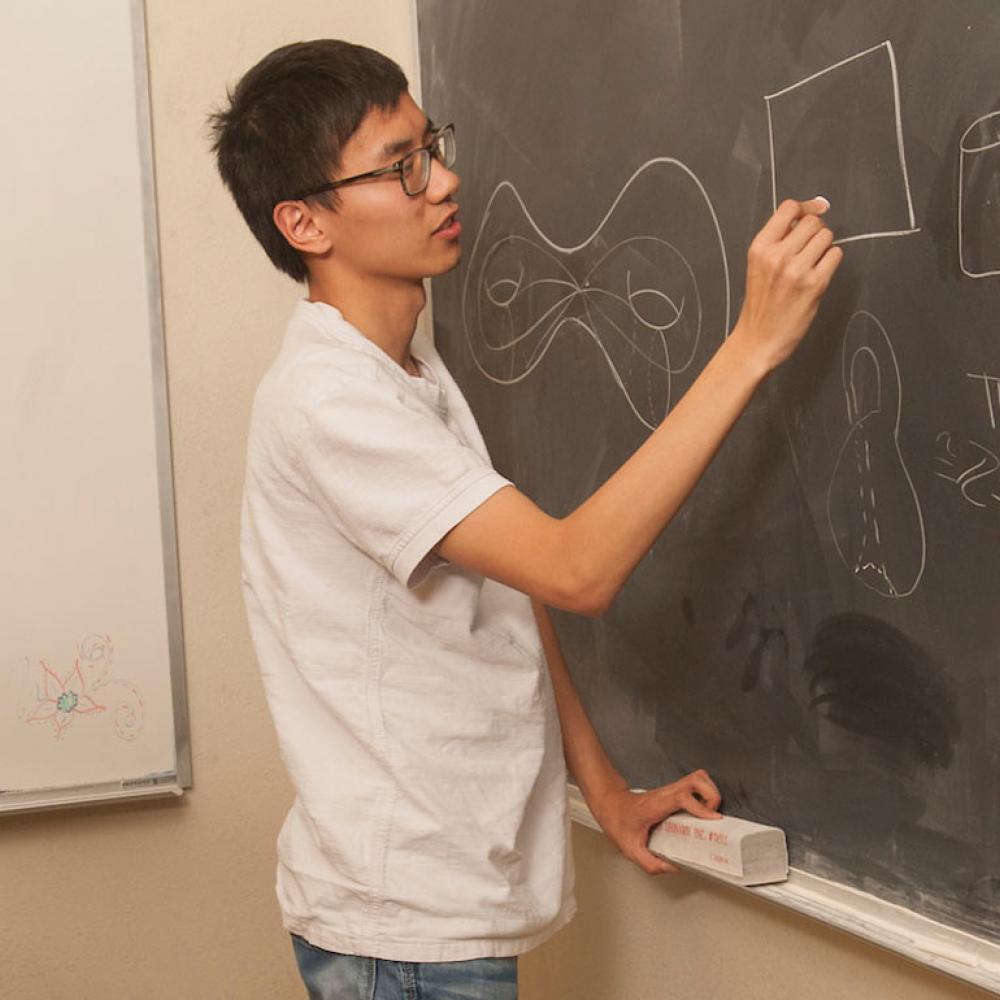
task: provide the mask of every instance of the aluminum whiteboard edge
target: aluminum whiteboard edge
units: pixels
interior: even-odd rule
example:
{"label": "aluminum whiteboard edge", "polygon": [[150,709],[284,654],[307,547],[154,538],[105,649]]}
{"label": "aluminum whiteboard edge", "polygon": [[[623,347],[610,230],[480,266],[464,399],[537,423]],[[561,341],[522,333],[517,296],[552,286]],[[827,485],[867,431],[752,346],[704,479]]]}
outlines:
{"label": "aluminum whiteboard edge", "polygon": [[[955,978],[1000,995],[1000,944],[936,922],[885,900],[791,867],[788,880],[780,884],[752,887],[735,886],[729,881],[700,870],[685,869],[693,874],[721,885],[754,895],[802,913]],[[599,832],[600,827],[587,806],[579,789],[571,784],[568,791],[571,820]]]}
{"label": "aluminum whiteboard edge", "polygon": [[113,802],[171,796],[178,797],[184,793],[176,773],[86,785],[27,791],[0,791],[0,814],[15,814],[94,805]]}
{"label": "aluminum whiteboard edge", "polygon": [[178,785],[188,789],[193,785],[177,545],[166,363],[158,235],[156,189],[149,87],[147,38],[144,0],[129,0],[132,26],[134,72],[136,85],[135,99],[143,201],[143,218],[150,327],[157,465],[170,669],[175,738],[175,765]]}

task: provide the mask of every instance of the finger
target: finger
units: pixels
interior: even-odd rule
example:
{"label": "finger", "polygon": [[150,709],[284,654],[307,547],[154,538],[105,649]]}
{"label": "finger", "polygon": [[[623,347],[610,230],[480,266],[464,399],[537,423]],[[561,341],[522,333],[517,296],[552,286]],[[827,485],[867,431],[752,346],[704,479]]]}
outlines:
{"label": "finger", "polygon": [[807,214],[821,215],[825,214],[830,208],[830,203],[825,197],[817,196],[809,200],[802,202],[803,210]]}
{"label": "finger", "polygon": [[684,799],[683,804],[685,810],[693,816],[705,819],[718,819],[722,818],[720,813],[707,805],[694,795],[689,795]]}
{"label": "finger", "polygon": [[706,806],[711,810],[717,810],[722,800],[720,791],[707,772],[700,770],[695,772],[690,776],[692,786]]}
{"label": "finger", "polygon": [[787,199],[781,203],[759,232],[754,242],[775,243],[781,240],[785,236],[796,221],[806,214],[802,202]]}
{"label": "finger", "polygon": [[825,228],[819,218],[815,215],[802,216],[797,225],[781,240],[781,247],[792,254],[798,254],[810,241],[816,235]]}
{"label": "finger", "polygon": [[815,266],[814,270],[817,276],[824,284],[828,284],[842,261],[844,256],[843,250],[838,246],[831,246],[825,253]]}
{"label": "finger", "polygon": [[[826,213],[830,207],[829,201],[820,195],[815,198],[801,202],[803,210],[803,216],[811,215],[816,216],[822,215]],[[800,220],[792,223],[793,226],[797,225]]]}
{"label": "finger", "polygon": [[655,875],[669,873],[676,873],[680,870],[674,864],[646,849],[642,849],[636,853],[633,859],[647,874]]}
{"label": "finger", "polygon": [[828,228],[824,227],[815,233],[802,249],[799,256],[802,262],[812,267],[820,260],[833,243],[834,235]]}
{"label": "finger", "polygon": [[791,231],[797,228],[805,218],[820,216],[829,209],[830,203],[824,198],[820,196],[804,201],[784,200],[757,236],[765,242],[779,242]]}

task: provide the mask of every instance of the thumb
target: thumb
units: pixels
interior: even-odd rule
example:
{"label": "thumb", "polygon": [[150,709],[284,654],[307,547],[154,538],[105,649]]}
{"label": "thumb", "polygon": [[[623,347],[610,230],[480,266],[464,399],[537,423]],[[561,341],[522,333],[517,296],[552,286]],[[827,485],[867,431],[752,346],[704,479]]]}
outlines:
{"label": "thumb", "polygon": [[648,874],[654,875],[679,872],[679,868],[668,860],[654,853],[647,848],[643,848],[636,852],[633,860]]}

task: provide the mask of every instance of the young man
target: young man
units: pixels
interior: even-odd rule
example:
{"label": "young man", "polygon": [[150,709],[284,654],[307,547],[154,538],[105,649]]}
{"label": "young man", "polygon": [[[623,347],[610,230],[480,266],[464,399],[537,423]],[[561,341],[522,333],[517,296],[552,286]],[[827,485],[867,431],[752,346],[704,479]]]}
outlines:
{"label": "young man", "polygon": [[280,354],[258,389],[250,431],[241,548],[248,615],[279,740],[297,795],[279,838],[278,896],[310,996],[324,998],[515,998],[515,956],[542,942],[573,916],[572,873],[567,848],[566,766],[605,832],[625,855],[650,873],[674,870],[646,848],[650,827],[678,809],[714,817],[720,793],[702,770],[650,792],[632,793],[605,755],[572,686],[545,605],[600,615],[685,499],[763,377],[790,354],[807,329],[842,255],[819,220],[822,202],[783,203],[751,246],[745,304],[736,327],[680,403],[630,460],[581,507],[563,519],[550,518],[493,469],[469,409],[434,348],[410,351],[416,320],[426,301],[422,280],[455,267],[461,255],[453,131],[433,124],[411,98],[399,67],[371,50],[330,40],[289,45],[270,54],[245,75],[213,122],[220,174],[273,263],[309,289],[292,317]]}

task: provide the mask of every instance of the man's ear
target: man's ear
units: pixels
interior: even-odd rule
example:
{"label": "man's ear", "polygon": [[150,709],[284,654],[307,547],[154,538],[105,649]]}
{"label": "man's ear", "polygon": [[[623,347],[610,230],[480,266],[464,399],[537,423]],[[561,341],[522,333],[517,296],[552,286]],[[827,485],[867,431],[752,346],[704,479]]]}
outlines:
{"label": "man's ear", "polygon": [[282,201],[276,205],[273,212],[274,223],[290,245],[301,253],[319,255],[327,253],[332,247],[332,240],[323,219],[306,201]]}

